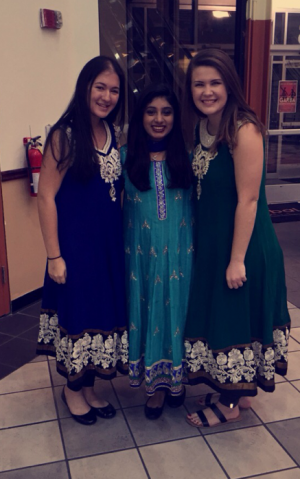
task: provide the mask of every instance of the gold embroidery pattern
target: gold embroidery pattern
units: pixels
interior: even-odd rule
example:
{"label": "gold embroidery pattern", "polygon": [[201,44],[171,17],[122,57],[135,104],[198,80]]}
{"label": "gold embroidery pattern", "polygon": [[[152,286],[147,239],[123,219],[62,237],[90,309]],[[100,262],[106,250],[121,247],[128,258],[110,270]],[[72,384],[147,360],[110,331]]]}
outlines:
{"label": "gold embroidery pattern", "polygon": [[201,181],[207,173],[209,166],[210,162],[217,156],[218,152],[212,153],[209,151],[203,150],[201,143],[199,143],[194,151],[194,155],[192,163],[192,167],[194,175],[198,178],[197,185],[197,199],[200,200],[201,190]]}
{"label": "gold embroidery pattern", "polygon": [[142,230],[143,229],[145,228],[150,229],[150,227],[148,223],[147,224],[147,220],[145,220],[142,226]]}
{"label": "gold embroidery pattern", "polygon": [[132,271],[130,276],[130,280],[138,281],[137,280],[137,278],[135,276],[133,271]]}
{"label": "gold embroidery pattern", "polygon": [[155,332],[154,330],[153,336],[157,336],[155,335],[158,334],[160,331],[158,327],[156,327]]}
{"label": "gold embroidery pattern", "polygon": [[157,212],[159,220],[165,220],[167,217],[167,212],[166,199],[164,182],[163,175],[162,163],[160,162],[155,161],[153,162],[154,166],[154,173],[156,189],[157,201]]}
{"label": "gold embroidery pattern", "polygon": [[155,285],[159,284],[157,283],[162,283],[162,281],[159,275],[157,275],[155,281]]}
{"label": "gold embroidery pattern", "polygon": [[194,252],[194,248],[192,243],[190,246],[190,248],[188,248],[187,253],[189,254],[193,252]]}
{"label": "gold embroidery pattern", "polygon": [[170,277],[170,281],[173,279],[179,280],[179,277],[177,275],[175,270],[173,270],[172,275]]}
{"label": "gold embroidery pattern", "polygon": [[180,224],[180,228],[186,226],[185,218],[183,218]]}
{"label": "gold embroidery pattern", "polygon": [[106,183],[110,183],[111,187],[110,186],[109,194],[111,198],[115,203],[116,199],[116,191],[114,185],[114,181],[118,180],[121,175],[122,171],[120,157],[118,150],[112,148],[110,153],[104,157],[97,149],[98,157],[98,162],[100,166],[100,173],[101,177]]}
{"label": "gold embroidery pattern", "polygon": [[178,326],[174,334],[174,338],[175,337],[178,335],[180,335],[180,330]]}
{"label": "gold embroidery pattern", "polygon": [[127,254],[131,254],[130,247],[128,247],[125,249],[125,253]]}
{"label": "gold embroidery pattern", "polygon": [[154,247],[151,247],[149,254],[149,256],[152,256],[157,257],[157,253],[155,251]]}
{"label": "gold embroidery pattern", "polygon": [[163,254],[165,255],[168,251],[168,246],[165,246],[163,250]]}
{"label": "gold embroidery pattern", "polygon": [[138,202],[141,203],[142,201],[139,196],[137,192],[133,201],[136,203]]}
{"label": "gold embroidery pattern", "polygon": [[137,254],[143,255],[143,253],[140,245],[139,244],[136,251],[136,255]]}
{"label": "gold embroidery pattern", "polygon": [[138,329],[133,322],[130,324],[130,331],[134,331],[132,330],[138,331]]}
{"label": "gold embroidery pattern", "polygon": [[175,200],[182,200],[182,196],[180,191],[177,191],[177,193],[175,197]]}

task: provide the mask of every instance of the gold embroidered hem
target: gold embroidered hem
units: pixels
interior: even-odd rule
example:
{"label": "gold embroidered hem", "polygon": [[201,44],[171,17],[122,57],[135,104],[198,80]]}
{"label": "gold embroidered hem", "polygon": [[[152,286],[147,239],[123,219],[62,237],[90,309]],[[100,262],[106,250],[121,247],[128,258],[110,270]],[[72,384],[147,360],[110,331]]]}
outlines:
{"label": "gold embroidered hem", "polygon": [[225,390],[238,391],[243,395],[257,395],[257,386],[268,392],[273,392],[275,388],[275,373],[286,376],[287,368],[288,340],[289,340],[290,323],[282,327],[274,329],[273,334],[274,343],[270,345],[262,345],[261,341],[255,340],[247,345],[235,346],[221,350],[214,351],[210,349],[208,343],[202,338],[192,340],[186,339],[185,343],[187,367],[189,383],[193,385],[202,382],[206,383],[218,391],[221,392]]}

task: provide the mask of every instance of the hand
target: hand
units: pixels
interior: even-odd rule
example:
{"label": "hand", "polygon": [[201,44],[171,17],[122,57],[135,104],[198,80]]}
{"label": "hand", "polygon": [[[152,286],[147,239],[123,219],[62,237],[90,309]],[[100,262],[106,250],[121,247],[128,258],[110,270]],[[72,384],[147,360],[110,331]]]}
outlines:
{"label": "hand", "polygon": [[246,271],[245,266],[243,262],[231,261],[226,271],[226,280],[229,288],[232,289],[238,289],[238,288],[243,286],[244,282],[248,281],[247,280],[246,275]]}
{"label": "hand", "polygon": [[48,273],[51,279],[59,284],[65,284],[66,282],[67,273],[66,266],[64,259],[61,257],[54,260],[52,260],[48,261]]}

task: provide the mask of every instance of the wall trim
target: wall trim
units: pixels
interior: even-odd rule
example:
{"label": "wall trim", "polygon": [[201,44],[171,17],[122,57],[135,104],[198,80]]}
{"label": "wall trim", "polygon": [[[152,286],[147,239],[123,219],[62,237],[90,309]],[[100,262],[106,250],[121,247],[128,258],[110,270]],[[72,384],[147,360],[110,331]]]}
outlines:
{"label": "wall trim", "polygon": [[24,178],[28,176],[27,170],[29,169],[25,168],[18,168],[20,169],[9,170],[2,172],[0,172],[1,176],[1,180],[2,182],[15,180]]}
{"label": "wall trim", "polygon": [[42,297],[43,287],[41,287],[22,296],[18,298],[17,298],[11,302],[11,309],[12,313],[13,313],[21,309],[31,305],[33,303],[39,301]]}

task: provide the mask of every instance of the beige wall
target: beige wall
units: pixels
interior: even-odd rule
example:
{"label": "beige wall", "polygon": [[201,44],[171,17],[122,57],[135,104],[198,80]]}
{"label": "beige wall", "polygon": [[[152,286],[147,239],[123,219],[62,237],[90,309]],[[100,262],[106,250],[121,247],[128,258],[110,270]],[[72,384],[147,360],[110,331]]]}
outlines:
{"label": "beige wall", "polygon": [[[0,167],[2,172],[25,167],[25,157],[22,138],[29,135],[31,126],[31,136],[41,135],[44,141],[45,126],[55,122],[67,105],[71,97],[79,71],[89,59],[99,54],[98,0],[45,0],[41,3],[37,0],[1,0],[0,7],[0,83]],[[27,181],[22,179],[2,183],[4,211],[11,298],[12,300],[42,286],[45,263],[45,252],[39,228],[36,199],[29,196]],[[39,11],[40,7],[62,11],[63,27],[59,30],[46,30],[39,27]]]}

